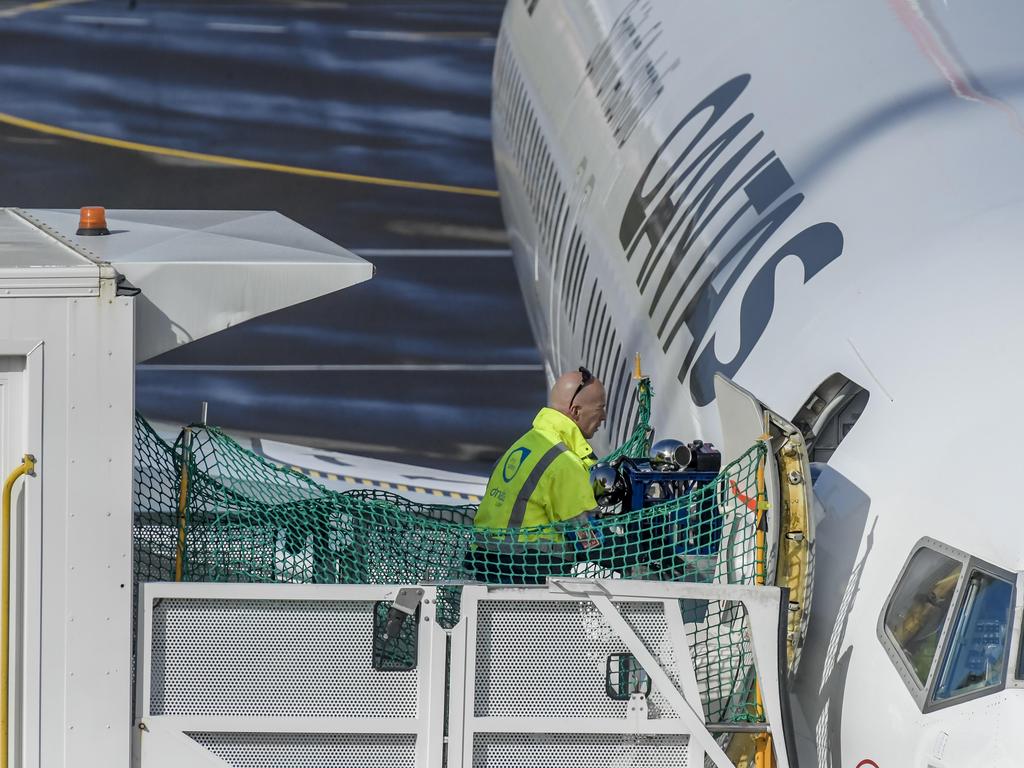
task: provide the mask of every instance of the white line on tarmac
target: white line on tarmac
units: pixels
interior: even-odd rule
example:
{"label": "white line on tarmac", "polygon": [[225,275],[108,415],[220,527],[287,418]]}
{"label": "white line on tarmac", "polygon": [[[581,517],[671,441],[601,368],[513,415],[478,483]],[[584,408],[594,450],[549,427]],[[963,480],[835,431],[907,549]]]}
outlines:
{"label": "white line on tarmac", "polygon": [[205,26],[210,30],[243,33],[272,34],[279,34],[283,33],[287,30],[287,26],[221,22],[207,22]]}
{"label": "white line on tarmac", "polygon": [[441,42],[457,40],[470,40],[493,44],[495,40],[494,36],[483,32],[465,32],[459,31],[443,32],[413,32],[394,30],[353,29],[345,31],[345,36],[355,39],[376,40],[399,42]]}
{"label": "white line on tarmac", "polygon": [[136,367],[150,371],[214,372],[316,372],[320,371],[339,372],[524,372],[544,371],[543,366],[538,364],[314,364],[254,365],[240,364],[236,365],[206,364],[153,364],[141,363]]}
{"label": "white line on tarmac", "polygon": [[394,249],[372,248],[351,248],[353,252],[360,256],[369,258],[392,257],[452,258],[510,258],[512,254],[511,250],[503,249]]}
{"label": "white line on tarmac", "polygon": [[131,26],[138,27],[150,25],[150,20],[145,18],[133,17],[97,16],[73,15],[65,15],[63,20],[75,23],[99,25],[124,26]]}

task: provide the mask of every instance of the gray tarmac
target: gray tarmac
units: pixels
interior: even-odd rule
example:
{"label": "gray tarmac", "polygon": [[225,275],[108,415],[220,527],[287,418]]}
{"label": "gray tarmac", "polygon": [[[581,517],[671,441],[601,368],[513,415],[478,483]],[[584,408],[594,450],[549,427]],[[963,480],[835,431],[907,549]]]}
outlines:
{"label": "gray tarmac", "polygon": [[[414,462],[483,470],[527,427],[544,394],[544,381],[506,244],[499,202],[496,197],[402,188],[266,171],[144,152],[56,135],[47,126],[168,148],[336,172],[495,190],[489,123],[491,65],[502,2],[225,2],[60,2],[28,11],[24,2],[0,2],[0,204],[28,207],[275,209],[375,262],[378,275],[367,284],[270,315],[174,351],[137,368],[137,407],[146,417],[182,423],[198,417],[200,401],[209,401],[210,421],[232,429]],[[10,117],[39,122],[44,128],[15,126]]]}

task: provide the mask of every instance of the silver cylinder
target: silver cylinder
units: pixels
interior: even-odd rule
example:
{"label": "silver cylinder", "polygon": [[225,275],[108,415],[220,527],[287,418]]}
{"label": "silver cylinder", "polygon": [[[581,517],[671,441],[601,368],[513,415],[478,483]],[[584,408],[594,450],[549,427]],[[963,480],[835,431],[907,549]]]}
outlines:
{"label": "silver cylinder", "polygon": [[689,465],[692,459],[692,452],[689,446],[678,440],[666,438],[658,441],[652,445],[649,457],[653,468],[670,470],[683,468]]}
{"label": "silver cylinder", "polygon": [[598,463],[590,471],[590,478],[595,498],[599,506],[609,506],[620,501],[623,495],[624,485],[616,469],[609,464]]}

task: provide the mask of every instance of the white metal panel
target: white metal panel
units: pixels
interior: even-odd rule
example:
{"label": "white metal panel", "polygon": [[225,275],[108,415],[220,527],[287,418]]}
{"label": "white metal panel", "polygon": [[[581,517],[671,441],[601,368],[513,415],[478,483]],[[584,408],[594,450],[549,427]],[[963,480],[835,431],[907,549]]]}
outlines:
{"label": "white metal panel", "polygon": [[[529,597],[521,601],[484,600],[477,604],[475,649],[477,656],[473,715],[482,717],[626,717],[630,702],[610,699],[605,692],[606,662],[609,655],[628,652],[628,647],[589,600],[569,601],[536,600]],[[656,648],[667,656],[674,655],[678,647],[668,631],[668,621],[660,603],[630,602],[618,605],[624,616]],[[678,718],[680,714],[655,690],[648,705],[650,719]],[[671,663],[675,684],[680,684],[679,665]]]}
{"label": "white metal panel", "polygon": [[614,766],[634,766],[638,768],[704,768],[703,763],[690,760],[688,737],[675,734],[637,736],[625,734],[596,733],[592,734],[550,733],[533,734],[513,733],[483,733],[474,740],[471,765],[475,768],[535,768],[540,765],[549,768],[576,768]]}
{"label": "white metal panel", "polygon": [[416,736],[406,733],[392,734],[370,733],[349,734],[345,733],[219,733],[195,732],[188,735],[198,744],[233,768],[350,768],[355,765],[364,768],[400,768],[416,764]]}
{"label": "white metal panel", "polygon": [[98,278],[98,271],[94,262],[53,238],[34,226],[14,209],[0,207],[0,262],[4,269],[17,270],[46,268],[72,271],[76,269],[84,270],[92,274],[94,283]]}
{"label": "white metal panel", "polygon": [[[39,630],[40,600],[38,575],[41,552],[41,497],[38,478],[41,467],[37,466],[33,476],[26,476],[16,485],[12,499],[11,536],[11,580],[10,669],[9,756],[12,764],[30,766],[39,765]],[[40,454],[42,421],[43,345],[38,341],[0,340],[0,382],[3,390],[0,407],[0,472],[4,476],[22,461],[24,454],[32,454],[38,461]]]}
{"label": "white metal panel", "polygon": [[21,405],[25,427],[22,436],[6,455],[28,452],[37,456],[36,476],[19,482],[22,502],[15,517],[12,566],[12,669],[11,712],[13,763],[23,766],[99,765],[125,768],[130,725],[131,439],[133,412],[132,298],[115,296],[113,280],[97,281],[102,297],[28,297],[0,302],[0,327],[9,329],[7,338],[0,341],[0,353],[26,357],[26,390]]}
{"label": "white metal panel", "polygon": [[[35,226],[15,209],[0,207],[0,298],[12,297],[79,296],[98,295],[101,279],[105,276],[113,276],[113,268],[101,266]],[[33,313],[29,307],[28,316]]]}
{"label": "white metal panel", "polygon": [[766,433],[765,408],[756,397],[720,373],[714,377],[715,391],[719,406],[719,416],[721,423],[723,463],[727,464],[737,459]]}
{"label": "white metal panel", "polygon": [[[374,718],[416,718],[418,713],[418,671],[379,671],[370,665],[373,616],[366,600],[299,600],[222,598],[164,598],[151,607],[152,634],[148,667],[152,679],[148,713],[153,716],[172,715]],[[353,691],[373,691],[373,695],[353,696]]]}
{"label": "white metal panel", "polygon": [[[464,587],[461,622],[452,633],[450,700],[449,768],[481,768],[536,765],[691,765],[703,768],[706,759],[723,768],[732,765],[708,730],[687,642],[668,633],[679,629],[680,599],[741,602],[748,613],[758,675],[767,704],[768,722],[777,739],[776,753],[781,767],[789,766],[777,667],[781,591],[775,588],[651,582],[553,579],[549,588],[510,588]],[[651,697],[635,694],[627,701],[615,701],[605,692],[607,655],[630,652],[652,680]]]}
{"label": "white metal panel", "polygon": [[[132,464],[134,413],[133,298],[114,295],[114,280],[108,280],[97,299],[65,298],[69,366],[66,394],[66,468],[64,538],[56,531],[44,540],[44,562],[56,560],[56,567],[48,574],[50,595],[44,586],[44,610],[61,616],[64,641],[59,655],[44,655],[44,670],[62,671],[67,765],[88,765],[88,760],[114,767],[127,765],[130,721],[132,556]],[[45,517],[60,509],[47,498]],[[64,658],[64,670],[56,661]],[[54,397],[45,400],[49,408]]]}
{"label": "white metal panel", "polygon": [[[73,366],[86,351],[73,351],[69,342],[69,298],[49,298],[0,302],[0,317],[31,331],[42,341],[45,354],[45,374],[42,380],[42,437],[39,447],[37,472],[40,502],[38,518],[40,529],[36,571],[26,574],[26,585],[35,580],[39,591],[38,647],[41,664],[37,677],[39,696],[39,729],[33,736],[38,748],[38,762],[27,765],[63,767],[68,765],[67,739],[70,732],[67,725],[69,617],[75,615],[69,609],[66,554],[67,550],[70,503],[78,497],[69,475],[69,464],[72,458],[67,435],[74,426],[69,405]],[[129,703],[121,694],[109,700],[99,695],[93,700],[95,709],[105,709],[115,715],[121,702]],[[94,757],[118,768],[128,764],[119,751],[113,754],[98,753]],[[87,467],[96,454],[90,451],[73,458]],[[88,758],[82,758],[82,764],[89,766]],[[125,728],[123,738],[129,738]]]}
{"label": "white metal panel", "polygon": [[[714,377],[714,387],[718,403],[718,411],[723,439],[723,462],[732,462],[768,432],[767,413],[771,413],[755,396],[725,376],[717,373]],[[779,527],[781,518],[779,474],[775,455],[769,450],[766,455],[764,477],[766,498],[769,506],[768,518],[769,522],[766,533],[767,572],[774,575],[778,558]],[[772,413],[777,420],[784,422],[777,414]],[[813,539],[813,535],[808,531],[809,538]]]}
{"label": "white metal panel", "polygon": [[142,361],[160,353],[263,314],[346,288],[373,277],[372,264],[278,213],[261,211],[107,211],[108,236],[77,237],[78,210],[32,210],[19,213],[50,235],[89,259],[110,264],[142,292],[137,304],[136,360]]}
{"label": "white metal panel", "polygon": [[180,768],[187,766],[198,768],[228,768],[228,763],[205,748],[192,738],[161,723],[154,723],[148,726],[140,743],[140,751],[136,765],[144,765],[148,768]]}
{"label": "white metal panel", "polygon": [[79,211],[71,209],[24,209],[21,214],[89,258],[115,265],[168,262],[252,264],[259,263],[347,264],[358,267],[367,263],[344,248],[275,211],[178,210],[107,210],[106,215],[110,236],[78,236]]}
{"label": "white metal panel", "polygon": [[372,668],[373,612],[377,602],[395,600],[401,588],[386,586],[151,583],[141,586],[139,617],[137,698],[143,768],[150,768],[146,761],[148,728],[158,727],[186,735],[234,768],[279,768],[283,766],[349,766],[355,762],[376,768],[434,768],[441,764],[444,722],[445,638],[434,617],[436,590],[423,586],[417,630],[417,664],[412,670],[385,671]]}
{"label": "white metal panel", "polygon": [[[786,729],[794,726],[786,719],[785,708],[788,694],[782,687],[783,671],[780,667],[780,639],[783,634],[780,622],[784,620],[782,597],[785,593],[778,588],[761,586],[715,585],[619,580],[613,581],[563,580],[552,583],[551,589],[565,591],[571,594],[590,594],[598,606],[605,606],[604,615],[609,616],[610,597],[615,596],[624,599],[648,596],[664,600],[665,611],[671,609],[669,600],[698,599],[731,600],[742,603],[749,620],[749,638],[767,722],[775,738],[774,743],[776,756],[782,768],[796,760],[796,755],[790,755]],[[655,662],[649,651],[634,642],[631,646],[639,660],[642,655]],[[623,637],[634,631],[620,617],[615,623]],[[664,673],[656,669],[650,674],[664,678]]]}

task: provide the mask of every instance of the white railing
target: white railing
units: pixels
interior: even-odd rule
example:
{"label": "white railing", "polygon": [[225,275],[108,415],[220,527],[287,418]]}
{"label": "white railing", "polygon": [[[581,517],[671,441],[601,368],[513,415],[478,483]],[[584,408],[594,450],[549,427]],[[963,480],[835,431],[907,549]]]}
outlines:
{"label": "white railing", "polygon": [[[435,590],[429,587],[164,583],[150,583],[141,587],[137,660],[137,755],[143,767],[230,766],[261,767],[355,765],[371,768],[440,768],[442,761],[446,637],[434,620]],[[375,639],[387,625],[386,604],[408,606],[399,636],[411,633],[415,655],[412,664],[383,664],[374,656]]]}
{"label": "white railing", "polygon": [[[463,586],[460,621],[447,638],[434,619],[435,586],[146,584],[141,592],[137,687],[139,724],[136,753],[142,768],[168,768],[186,765],[244,768],[352,768],[584,768],[625,765],[661,768],[732,766],[715,737],[728,730],[770,730],[779,768],[795,768],[780,675],[780,618],[785,612],[785,593],[777,588],[614,580],[559,579],[542,588]],[[756,670],[766,722],[759,727],[707,722],[708,688],[700,677],[703,651],[686,640],[693,625],[679,601],[729,603],[743,614],[745,644]],[[380,644],[384,632],[405,642],[401,653]],[[449,681],[445,686],[445,663],[450,653]],[[382,646],[396,657],[381,660]]]}
{"label": "white railing", "polygon": [[[776,733],[775,748],[779,768],[795,765],[783,738],[784,709],[779,679],[779,622],[782,592],[775,588],[613,580],[559,579],[546,588],[464,588],[461,623],[452,633],[452,664],[450,688],[450,745],[447,768],[522,767],[542,765],[546,768],[619,765],[666,766],[704,766],[705,755],[719,768],[732,766],[707,724],[695,667],[679,600],[735,602],[744,608],[769,731]],[[712,727],[718,733],[731,727],[724,723]]]}

